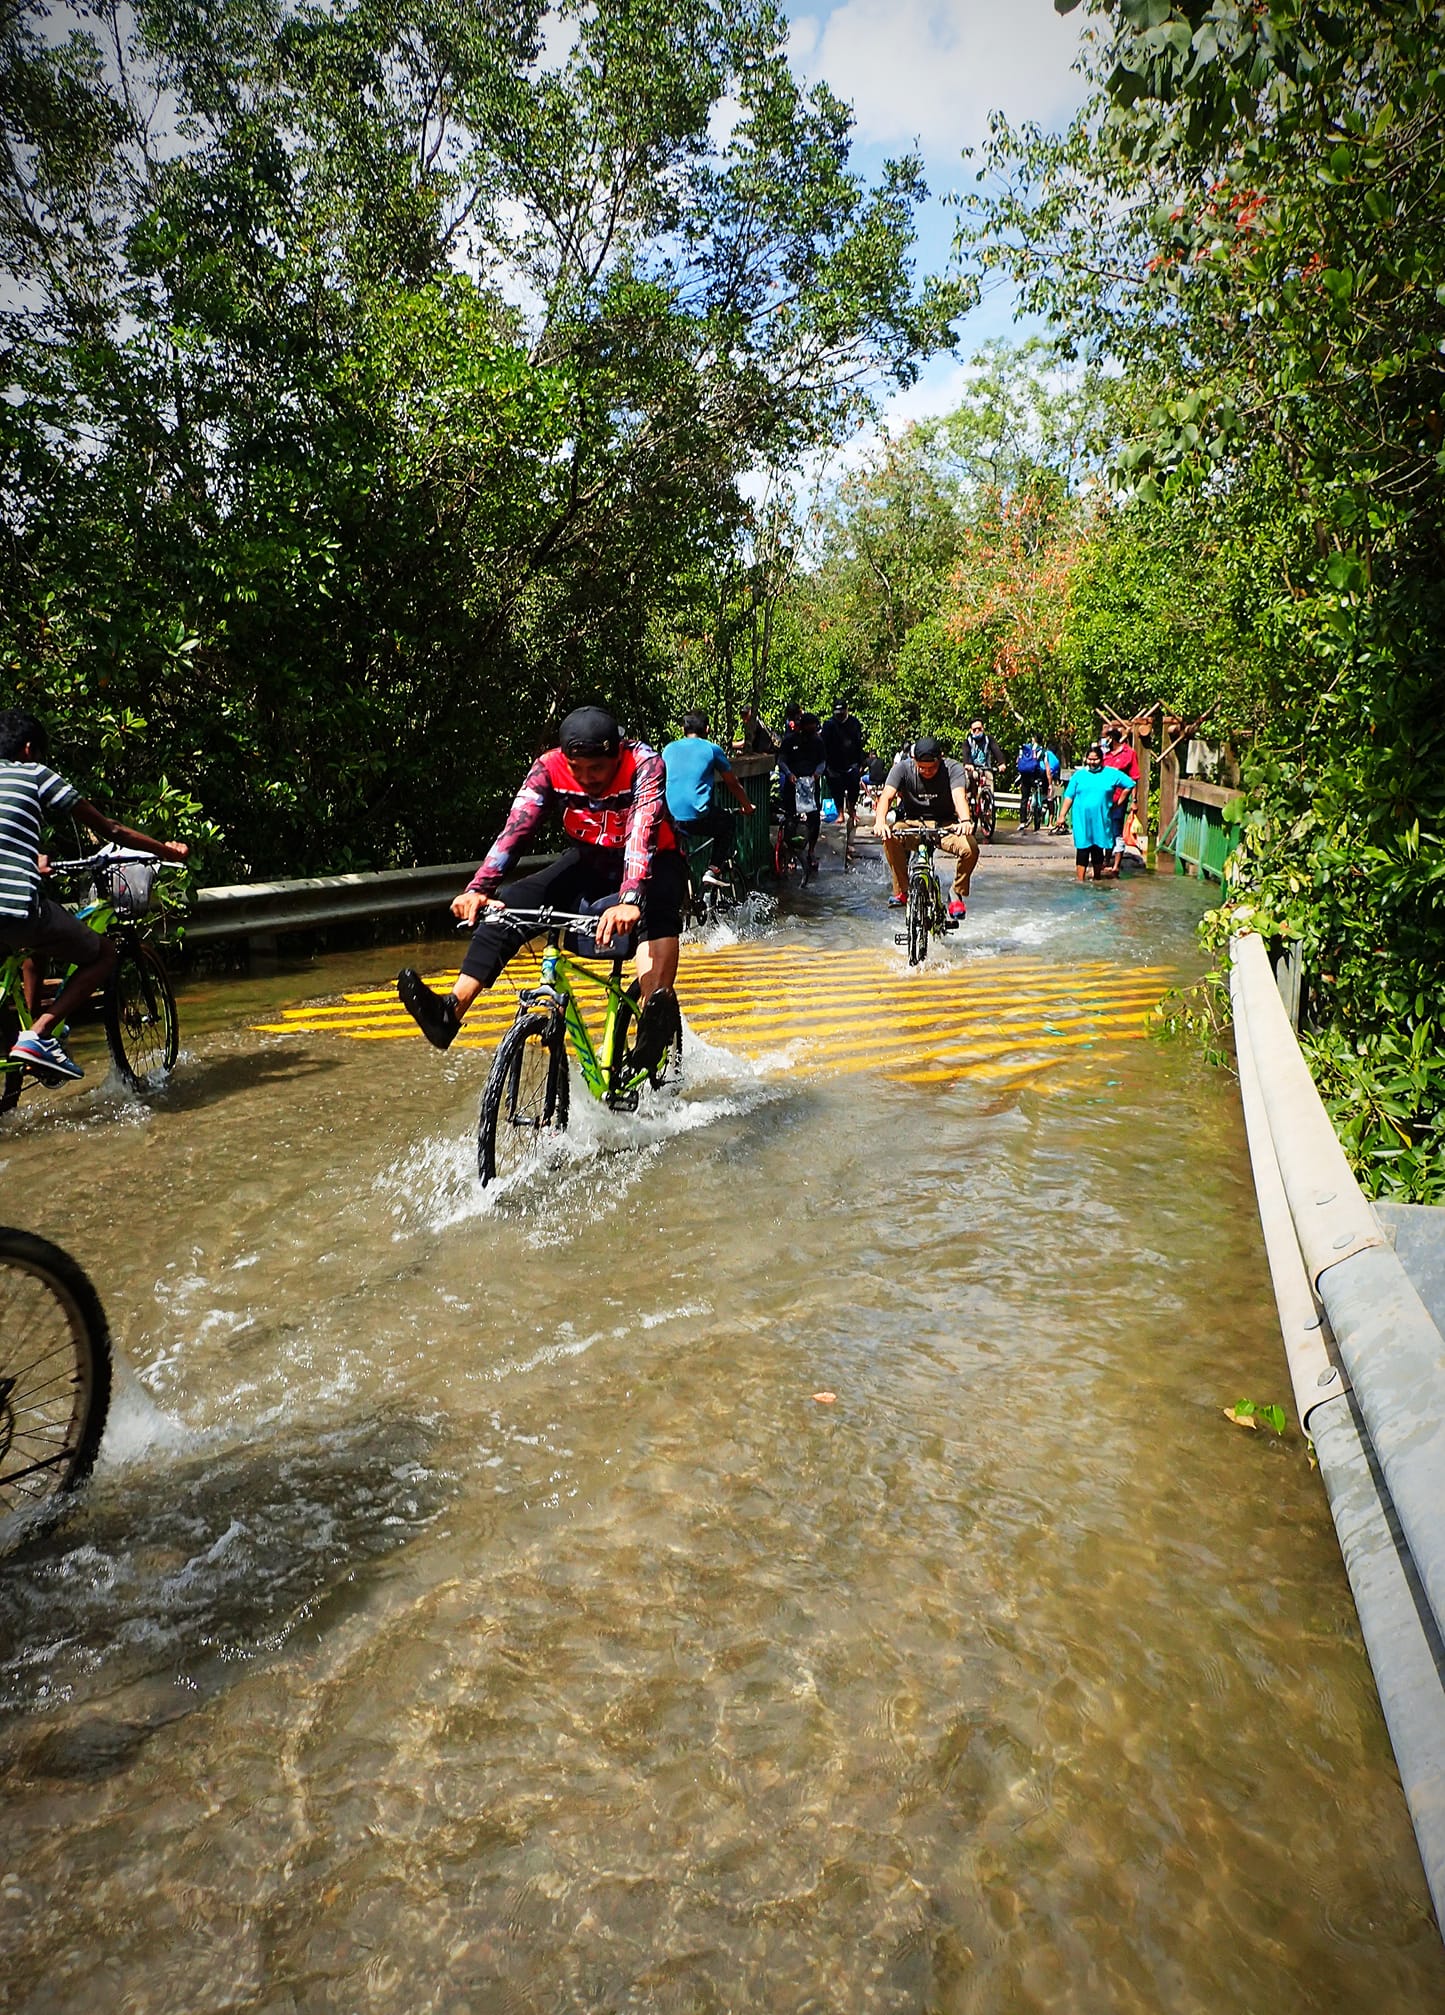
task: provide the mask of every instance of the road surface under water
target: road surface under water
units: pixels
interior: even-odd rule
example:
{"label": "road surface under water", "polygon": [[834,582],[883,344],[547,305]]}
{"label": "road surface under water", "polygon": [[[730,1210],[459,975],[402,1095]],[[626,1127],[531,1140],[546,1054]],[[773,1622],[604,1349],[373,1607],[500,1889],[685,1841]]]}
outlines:
{"label": "road surface under water", "polygon": [[24,1534],[0,1564],[0,2002],[25,2011],[1104,2011],[1385,2015],[1445,2006],[1443,1957],[1323,1497],[1300,1441],[1239,1432],[1224,1406],[1288,1396],[1232,1080],[1144,1032],[1147,1001],[1196,970],[1197,886],[1164,878],[1077,889],[1044,839],[984,859],[965,931],[915,974],[894,948],[876,856],[845,880],[836,864],[768,930],[685,952],[681,989],[695,1022],[683,1096],[635,1119],[597,1114],[574,1081],[574,1131],[544,1167],[498,1197],[476,1187],[473,1133],[487,1034],[441,1058],[390,1011],[384,985],[405,953],[356,954],[185,993],[181,1068],[147,1104],[101,1089],[31,1097],[0,1142],[4,1216],[71,1247],[100,1283],[127,1370],[94,1483],[55,1529]]}

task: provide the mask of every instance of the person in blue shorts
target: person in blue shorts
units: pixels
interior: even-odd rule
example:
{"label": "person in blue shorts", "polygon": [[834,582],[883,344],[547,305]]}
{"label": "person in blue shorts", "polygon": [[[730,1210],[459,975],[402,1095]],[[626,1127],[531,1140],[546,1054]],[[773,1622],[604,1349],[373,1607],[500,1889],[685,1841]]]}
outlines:
{"label": "person in blue shorts", "polygon": [[680,834],[690,841],[711,841],[712,851],[709,873],[721,867],[732,854],[735,820],[725,811],[712,808],[714,782],[720,782],[736,801],[742,814],[751,816],[754,806],[733,771],[728,754],[708,736],[708,720],[704,713],[694,710],[682,716],[683,737],[663,747],[662,757],[666,773],[667,810]]}

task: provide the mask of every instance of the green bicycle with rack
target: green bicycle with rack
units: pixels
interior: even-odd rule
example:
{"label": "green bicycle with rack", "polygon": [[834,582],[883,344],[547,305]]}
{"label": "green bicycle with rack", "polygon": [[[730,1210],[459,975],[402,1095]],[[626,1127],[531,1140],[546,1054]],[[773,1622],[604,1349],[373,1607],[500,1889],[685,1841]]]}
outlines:
{"label": "green bicycle with rack", "polygon": [[[81,859],[51,861],[48,880],[59,886],[89,887],[90,896],[75,913],[98,936],[110,935],[118,950],[117,962],[103,989],[102,1002],[107,1045],[118,1074],[132,1090],[146,1091],[157,1075],[173,1069],[179,1052],[179,1016],[169,977],[143,920],[154,906],[156,878],[161,866],[153,855],[107,847]],[[8,1062],[10,1048],[33,1019],[23,985],[24,952],[18,951],[0,957],[0,1115],[13,1109],[20,1098],[27,1066]]]}
{"label": "green bicycle with rack", "polygon": [[[597,914],[561,912],[546,908],[493,912],[493,920],[514,926],[524,938],[546,935],[538,983],[520,991],[516,1017],[497,1048],[482,1095],[478,1137],[478,1169],[483,1187],[511,1173],[538,1148],[545,1136],[566,1131],[570,1107],[569,1042],[588,1092],[613,1111],[636,1111],[642,1089],[675,1083],[681,1069],[682,1030],[680,1013],[672,993],[658,997],[663,1024],[653,1030],[649,1061],[639,1060],[635,1047],[641,1005],[637,981],[625,987],[621,978],[626,949],[596,947]],[[602,998],[602,1027],[595,1041],[582,1012],[578,989],[592,987]],[[590,958],[611,962],[605,977],[578,961]]]}

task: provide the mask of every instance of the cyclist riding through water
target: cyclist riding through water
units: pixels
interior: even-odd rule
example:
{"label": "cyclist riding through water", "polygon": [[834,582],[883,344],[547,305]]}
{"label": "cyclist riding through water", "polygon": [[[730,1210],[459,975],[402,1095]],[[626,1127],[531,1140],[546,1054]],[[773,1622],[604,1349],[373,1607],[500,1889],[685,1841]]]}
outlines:
{"label": "cyclist riding through water", "polygon": [[[48,734],[41,721],[26,712],[0,711],[0,954],[21,950],[30,954],[23,969],[27,1008],[34,1019],[9,1050],[9,1059],[47,1078],[80,1079],[84,1074],[59,1041],[66,1018],[86,1003],[115,967],[118,951],[109,937],[97,936],[69,910],[43,893],[40,842],[45,821],[66,810],[103,839],[182,863],[190,852],[186,843],[161,840],[118,823],[80,795],[74,786],[47,766]],[[45,959],[76,967],[48,1009],[40,1013]]]}
{"label": "cyclist riding through water", "polygon": [[[398,995],[428,1041],[439,1050],[449,1048],[476,996],[493,985],[525,939],[504,921],[507,908],[568,910],[605,902],[595,933],[600,948],[636,930],[639,992],[642,1005],[632,1049],[640,1069],[657,1059],[675,1027],[672,1007],[654,999],[673,994],[687,882],[684,861],[666,803],[663,759],[643,742],[623,737],[615,717],[603,707],[585,706],[572,711],[560,725],[558,745],[535,760],[517,794],[502,830],[468,886],[450,905],[455,917],[476,926],[452,992],[439,995],[410,967],[398,974]],[[572,845],[555,863],[508,886],[505,902],[496,891],[529,835],[554,811]]]}
{"label": "cyclist riding through water", "polygon": [[1005,761],[1004,753],[999,743],[986,729],[982,719],[975,719],[970,726],[964,752],[964,761],[975,770],[997,772],[1003,769]]}
{"label": "cyclist riding through water", "polygon": [[714,874],[732,855],[736,826],[735,817],[724,809],[713,809],[714,783],[726,789],[744,816],[752,816],[754,808],[747,793],[736,777],[728,753],[708,737],[708,718],[701,710],[692,710],[682,716],[683,737],[663,748],[667,808],[675,828],[685,839],[710,842],[709,874]]}
{"label": "cyclist riding through water", "polygon": [[911,753],[899,756],[890,770],[875,807],[874,834],[882,841],[892,883],[889,907],[898,908],[906,906],[907,856],[918,841],[893,837],[887,825],[888,812],[896,804],[899,818],[931,821],[941,827],[955,821],[960,830],[940,834],[938,850],[955,858],[955,878],[946,910],[955,922],[966,916],[966,901],[980,850],[975,836],[969,789],[969,773],[965,765],[944,757],[941,744],[932,736],[922,736],[913,745]]}

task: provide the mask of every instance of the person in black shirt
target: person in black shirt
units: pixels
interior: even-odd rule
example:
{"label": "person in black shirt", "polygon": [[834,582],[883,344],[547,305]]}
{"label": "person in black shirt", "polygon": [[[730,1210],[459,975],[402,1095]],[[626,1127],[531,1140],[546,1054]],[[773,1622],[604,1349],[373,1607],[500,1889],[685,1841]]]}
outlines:
{"label": "person in black shirt", "polygon": [[[826,758],[817,714],[802,714],[798,725],[785,731],[778,755],[778,767],[780,783],[780,810],[791,831],[801,822],[806,832],[807,872],[817,869],[816,848],[820,829],[822,780]],[[797,799],[796,779],[808,779],[812,786],[813,805],[811,810],[800,810]]]}
{"label": "person in black shirt", "polygon": [[893,837],[888,828],[888,813],[896,803],[899,818],[934,822],[941,828],[955,823],[958,830],[940,833],[937,850],[955,858],[955,877],[947,908],[950,919],[961,920],[965,915],[972,872],[979,858],[968,791],[968,773],[964,765],[945,758],[940,743],[930,735],[918,738],[909,754],[901,755],[891,768],[875,808],[874,833],[882,842],[892,881],[889,907],[902,907],[906,902],[907,856],[917,842]]}
{"label": "person in black shirt", "polygon": [[843,700],[834,703],[830,719],[822,724],[820,732],[825,754],[826,789],[837,808],[840,820],[851,826],[858,801],[864,752],[864,737],[861,725]]}

